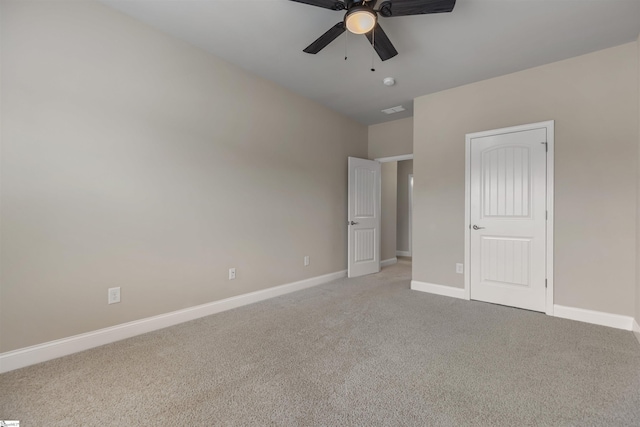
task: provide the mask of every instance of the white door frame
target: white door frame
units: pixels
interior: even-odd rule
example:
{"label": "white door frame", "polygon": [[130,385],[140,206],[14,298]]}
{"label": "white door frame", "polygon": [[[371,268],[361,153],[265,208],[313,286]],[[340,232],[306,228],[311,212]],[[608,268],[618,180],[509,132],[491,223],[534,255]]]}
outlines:
{"label": "white door frame", "polygon": [[386,157],[377,158],[373,159],[381,163],[391,162],[398,161],[409,160],[413,160],[414,156],[413,154],[406,154],[404,155]]}
{"label": "white door frame", "polygon": [[505,128],[473,133],[466,135],[465,186],[465,225],[464,281],[464,298],[470,301],[470,243],[471,235],[470,231],[471,163],[471,139],[494,135],[525,131],[534,129],[547,128],[547,156],[546,179],[547,186],[546,197],[547,212],[548,214],[546,226],[546,276],[547,280],[546,297],[546,315],[553,315],[554,301],[554,269],[553,265],[554,217],[554,120]]}
{"label": "white door frame", "polygon": [[413,173],[408,175],[408,205],[409,203],[408,210],[408,248],[409,256],[413,257],[412,256],[412,233],[413,211],[413,187],[412,183],[413,179]]}

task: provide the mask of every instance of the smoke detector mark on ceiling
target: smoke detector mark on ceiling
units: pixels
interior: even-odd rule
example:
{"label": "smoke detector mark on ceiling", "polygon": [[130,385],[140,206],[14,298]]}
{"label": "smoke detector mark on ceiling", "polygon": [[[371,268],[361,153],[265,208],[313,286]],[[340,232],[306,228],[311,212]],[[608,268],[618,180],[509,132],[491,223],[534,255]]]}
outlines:
{"label": "smoke detector mark on ceiling", "polygon": [[395,79],[392,77],[387,77],[383,79],[383,84],[386,86],[391,86],[395,85]]}
{"label": "smoke detector mark on ceiling", "polygon": [[400,106],[393,107],[382,110],[381,111],[386,114],[392,114],[400,112],[405,111],[405,109],[404,107],[400,105]]}

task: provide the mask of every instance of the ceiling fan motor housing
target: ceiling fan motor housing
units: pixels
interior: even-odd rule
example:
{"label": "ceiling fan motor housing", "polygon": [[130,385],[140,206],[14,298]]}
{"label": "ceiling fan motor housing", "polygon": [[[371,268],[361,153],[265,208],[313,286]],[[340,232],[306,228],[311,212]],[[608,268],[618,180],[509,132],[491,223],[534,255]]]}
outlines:
{"label": "ceiling fan motor housing", "polygon": [[346,7],[348,10],[352,8],[353,7],[365,5],[369,3],[372,3],[372,0],[345,0],[345,3]]}

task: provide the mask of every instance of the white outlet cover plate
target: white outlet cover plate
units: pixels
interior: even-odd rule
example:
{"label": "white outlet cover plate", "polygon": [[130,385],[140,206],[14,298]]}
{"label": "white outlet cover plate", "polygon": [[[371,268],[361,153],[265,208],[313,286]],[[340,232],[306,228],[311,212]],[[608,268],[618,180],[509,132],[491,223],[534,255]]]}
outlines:
{"label": "white outlet cover plate", "polygon": [[108,291],[108,304],[120,303],[120,287],[115,287],[113,288],[109,288]]}

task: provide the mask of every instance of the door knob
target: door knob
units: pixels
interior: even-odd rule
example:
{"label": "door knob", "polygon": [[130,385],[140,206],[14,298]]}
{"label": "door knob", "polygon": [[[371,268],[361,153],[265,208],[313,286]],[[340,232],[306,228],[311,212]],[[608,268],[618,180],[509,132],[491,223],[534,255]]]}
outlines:
{"label": "door knob", "polygon": [[352,221],[348,222],[348,225],[356,225],[359,223],[357,222]]}
{"label": "door knob", "polygon": [[478,230],[486,228],[484,227],[480,227],[476,225],[473,225],[472,229],[473,228],[474,230]]}

